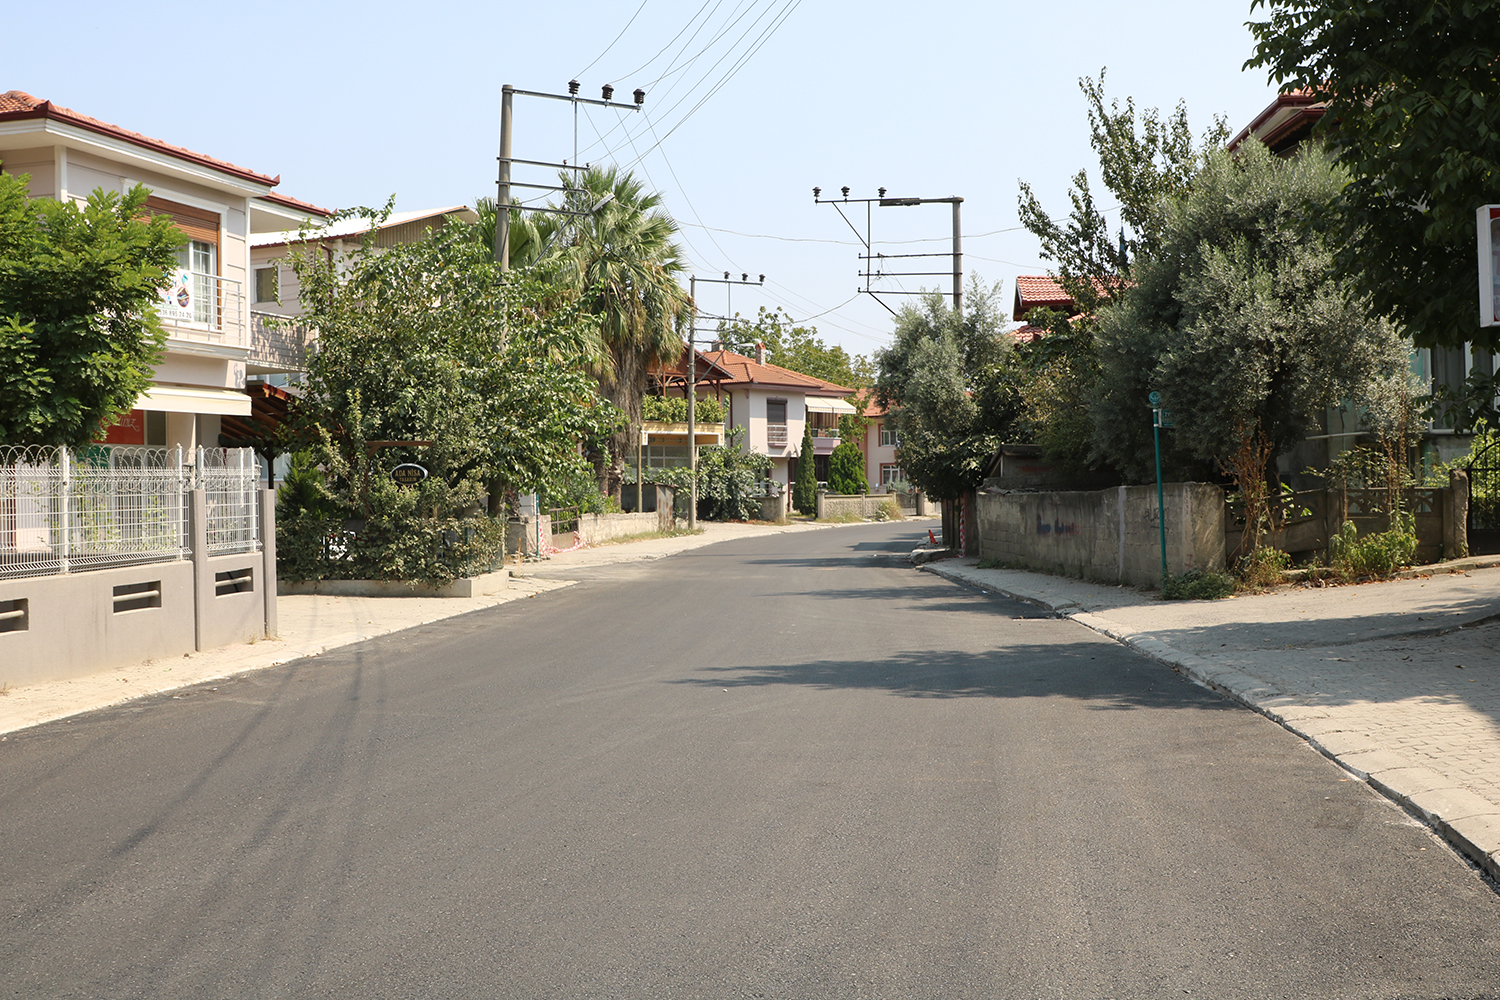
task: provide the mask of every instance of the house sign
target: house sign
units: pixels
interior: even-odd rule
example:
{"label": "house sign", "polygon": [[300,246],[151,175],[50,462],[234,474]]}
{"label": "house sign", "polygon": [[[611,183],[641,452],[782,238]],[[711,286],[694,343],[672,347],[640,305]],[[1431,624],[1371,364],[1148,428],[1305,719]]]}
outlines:
{"label": "house sign", "polygon": [[426,479],[429,474],[426,468],[418,464],[412,463],[403,463],[394,467],[391,471],[391,477],[400,486],[413,486],[418,485]]}

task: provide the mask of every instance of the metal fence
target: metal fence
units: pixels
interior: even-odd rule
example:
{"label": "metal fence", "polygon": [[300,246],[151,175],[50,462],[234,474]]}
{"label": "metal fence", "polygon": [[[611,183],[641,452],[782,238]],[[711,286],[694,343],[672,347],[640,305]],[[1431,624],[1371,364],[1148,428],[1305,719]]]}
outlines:
{"label": "metal fence", "polygon": [[181,449],[97,446],[77,453],[66,449],[0,447],[0,579],[57,575],[135,564],[183,559],[191,555],[188,517],[191,489],[203,487],[208,508],[208,554],[254,551],[259,545],[256,509],[258,470],[251,449],[197,449],[193,464],[186,463]]}

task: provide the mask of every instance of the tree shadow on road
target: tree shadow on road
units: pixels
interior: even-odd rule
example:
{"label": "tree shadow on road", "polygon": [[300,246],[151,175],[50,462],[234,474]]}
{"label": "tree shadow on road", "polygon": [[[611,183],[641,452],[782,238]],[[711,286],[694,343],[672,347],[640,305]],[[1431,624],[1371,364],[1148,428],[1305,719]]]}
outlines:
{"label": "tree shadow on road", "polygon": [[1112,645],[1092,640],[1083,642],[1019,643],[980,652],[957,650],[915,650],[895,652],[880,660],[819,660],[800,663],[705,667],[695,676],[669,682],[719,688],[791,685],[821,690],[871,690],[908,698],[1074,699],[1091,703],[1089,708],[1102,711],[1144,708],[1202,708],[1228,710],[1240,707],[1218,695],[1184,681],[1170,669]]}

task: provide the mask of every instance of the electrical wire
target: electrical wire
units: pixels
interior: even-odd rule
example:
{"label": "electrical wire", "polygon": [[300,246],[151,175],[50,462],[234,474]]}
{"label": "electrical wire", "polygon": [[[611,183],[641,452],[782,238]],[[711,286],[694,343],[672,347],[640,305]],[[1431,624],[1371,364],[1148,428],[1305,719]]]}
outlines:
{"label": "electrical wire", "polygon": [[581,77],[604,57],[624,35],[650,0],[642,0],[640,5],[625,26],[609,45],[579,73],[574,74],[574,79]]}

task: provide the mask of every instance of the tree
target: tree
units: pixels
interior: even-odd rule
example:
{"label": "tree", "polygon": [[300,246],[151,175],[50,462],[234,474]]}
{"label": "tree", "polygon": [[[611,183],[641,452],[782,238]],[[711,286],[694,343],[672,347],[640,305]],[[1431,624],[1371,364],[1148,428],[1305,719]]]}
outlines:
{"label": "tree", "polygon": [[1093,410],[1096,451],[1137,483],[1154,479],[1154,454],[1148,394],[1159,390],[1162,406],[1175,416],[1176,428],[1163,433],[1164,458],[1171,474],[1208,475],[1210,462],[1231,473],[1248,497],[1260,494],[1270,460],[1304,438],[1326,407],[1363,402],[1380,382],[1406,367],[1406,350],[1398,330],[1334,274],[1330,241],[1301,220],[1336,196],[1346,178],[1315,148],[1283,161],[1252,140],[1234,152],[1212,151],[1187,193],[1170,204],[1158,250],[1135,261],[1132,285],[1100,310],[1097,337],[1102,376]]}
{"label": "tree", "polygon": [[[346,260],[330,261],[314,250],[293,253],[307,324],[319,331],[318,351],[311,358],[302,407],[326,481],[321,492],[330,507],[307,522],[289,518],[285,534],[292,573],[428,580],[437,583],[482,562],[495,543],[493,523],[474,514],[487,493],[493,508],[503,492],[561,491],[586,466],[578,443],[597,440],[616,429],[619,412],[600,397],[587,367],[603,364],[597,319],[579,309],[571,296],[525,272],[502,273],[464,226],[451,225],[423,240],[376,250],[368,242]],[[327,521],[358,520],[365,525],[336,561],[324,545]],[[418,488],[395,488],[383,470],[401,461],[420,462],[432,475]],[[388,441],[429,441],[430,446],[371,447]]]}
{"label": "tree", "polygon": [[850,355],[841,345],[829,345],[818,336],[816,327],[797,326],[778,306],[773,312],[761,307],[753,323],[737,315],[733,321],[720,327],[719,336],[727,349],[754,358],[757,343],[763,344],[767,350],[769,363],[835,384],[857,389],[871,386],[875,379],[875,369],[870,359],[862,355]]}
{"label": "tree", "polygon": [[829,489],[832,493],[849,495],[867,493],[869,488],[865,473],[865,460],[864,455],[852,439],[845,439],[835,448],[830,457]]}
{"label": "tree", "polygon": [[817,484],[815,464],[815,448],[811,421],[805,421],[803,434],[798,457],[798,465],[793,488],[792,501],[794,509],[803,514],[813,514],[816,510],[816,500]]}
{"label": "tree", "polygon": [[1400,319],[1419,345],[1456,345],[1472,340],[1493,350],[1500,346],[1500,327],[1479,328],[1475,292],[1475,208],[1496,201],[1500,186],[1500,19],[1493,4],[1471,0],[1363,0],[1252,0],[1251,9],[1266,8],[1268,19],[1248,24],[1258,43],[1246,67],[1265,68],[1284,91],[1301,90],[1329,106],[1320,124],[1350,180],[1317,223],[1333,228],[1339,272],[1369,297],[1376,311]]}
{"label": "tree", "polygon": [[584,213],[562,235],[564,247],[554,272],[544,256],[543,269],[577,294],[581,308],[599,318],[599,334],[608,353],[607,362],[597,368],[602,394],[624,412],[627,422],[610,437],[608,456],[600,455],[601,489],[617,498],[623,478],[624,453],[635,444],[633,435],[641,420],[641,400],[650,369],[664,359],[676,359],[684,349],[684,331],[691,318],[691,301],[677,279],[686,270],[682,250],[673,240],[679,227],[661,207],[660,195],[648,192],[630,173],[596,167],[563,179],[570,188],[560,204],[569,210]]}
{"label": "tree", "polygon": [[1021,411],[1009,339],[1001,332],[1005,319],[998,305],[999,285],[985,288],[976,276],[971,279],[964,316],[957,316],[937,293],[924,297],[918,305],[904,305],[897,318],[893,344],[876,354],[879,372],[873,395],[890,415],[901,441],[897,456],[910,481],[935,499],[951,499],[978,486],[999,447],[1021,425]]}
{"label": "tree", "polygon": [[1100,472],[1099,456],[1091,449],[1094,431],[1089,404],[1095,397],[1100,372],[1094,337],[1096,310],[1130,278],[1131,262],[1142,254],[1155,254],[1163,241],[1168,206],[1185,192],[1202,167],[1205,151],[1222,145],[1229,132],[1223,118],[1216,118],[1195,145],[1184,102],[1165,118],[1154,108],[1137,113],[1133,100],[1106,102],[1103,72],[1097,80],[1085,77],[1078,82],[1087,102],[1090,144],[1098,157],[1104,184],[1120,208],[1122,224],[1117,237],[1110,233],[1105,214],[1095,204],[1086,170],[1075,175],[1069,194],[1071,209],[1064,222],[1056,221],[1046,212],[1028,184],[1021,181],[1018,211],[1023,225],[1039,239],[1041,258],[1057,265],[1053,274],[1076,303],[1076,316],[1052,312],[1027,316],[1029,322],[1047,329],[1045,337],[1021,352],[1028,368],[1019,389],[1045,455],[1079,478],[1092,478]]}
{"label": "tree", "polygon": [[0,443],[83,447],[100,436],[148,388],[166,340],[155,308],[183,237],[164,215],[144,220],[147,190],[139,184],[124,195],[96,190],[83,205],[28,197],[28,175],[0,174]]}

